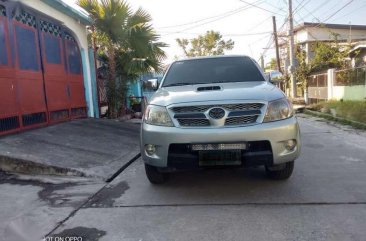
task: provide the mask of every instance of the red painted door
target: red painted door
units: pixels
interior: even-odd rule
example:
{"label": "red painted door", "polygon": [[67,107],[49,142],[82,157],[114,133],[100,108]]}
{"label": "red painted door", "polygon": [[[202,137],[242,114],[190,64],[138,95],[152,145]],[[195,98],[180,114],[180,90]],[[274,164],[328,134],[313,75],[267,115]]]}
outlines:
{"label": "red painted door", "polygon": [[20,111],[22,116],[21,127],[24,128],[29,128],[47,124],[48,120],[47,115],[47,108],[45,98],[42,69],[41,66],[38,33],[36,26],[36,18],[31,14],[23,10],[20,11],[20,12],[13,16],[12,23],[14,39],[15,54],[16,58],[15,65],[15,77],[17,84],[17,98]]}
{"label": "red painted door", "polygon": [[71,118],[75,118],[86,117],[87,113],[85,98],[85,94],[83,78],[82,65],[81,54],[78,46],[74,38],[69,34],[65,32],[65,40],[66,56],[68,71],[68,79],[70,88],[71,106]]}
{"label": "red painted door", "polygon": [[70,119],[70,97],[69,84],[65,67],[64,48],[62,38],[62,30],[60,26],[49,21],[40,19],[39,23],[40,23],[39,31],[41,40],[43,71],[48,111],[48,115],[50,123],[53,123],[68,120]]}
{"label": "red painted door", "polygon": [[20,126],[20,116],[16,98],[16,83],[15,79],[14,70],[12,63],[10,48],[7,13],[4,5],[0,5],[0,135],[12,132],[19,130]]}

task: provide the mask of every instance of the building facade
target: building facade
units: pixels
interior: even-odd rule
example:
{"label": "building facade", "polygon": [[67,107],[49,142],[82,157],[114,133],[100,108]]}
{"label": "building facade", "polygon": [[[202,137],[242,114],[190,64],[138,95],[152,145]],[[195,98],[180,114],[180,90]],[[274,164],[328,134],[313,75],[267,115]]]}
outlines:
{"label": "building facade", "polygon": [[[351,47],[355,46],[361,42],[366,40],[366,25],[337,24],[317,23],[313,23],[305,22],[294,27],[294,36],[295,44],[302,48],[306,53],[306,61],[309,62],[314,56],[314,49],[316,42],[329,42],[334,41],[335,35],[340,45],[351,45]],[[288,49],[288,45],[286,41],[282,41],[280,44],[280,50],[282,70],[283,69],[287,70],[289,64]]]}

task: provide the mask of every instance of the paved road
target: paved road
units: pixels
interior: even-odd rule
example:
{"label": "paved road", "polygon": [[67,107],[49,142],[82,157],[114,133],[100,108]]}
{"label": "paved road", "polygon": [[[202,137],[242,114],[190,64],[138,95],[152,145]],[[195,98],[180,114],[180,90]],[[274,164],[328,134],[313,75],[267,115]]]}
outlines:
{"label": "paved road", "polygon": [[142,160],[137,160],[112,182],[90,199],[88,203],[53,232],[53,236],[82,236],[84,240],[107,240],[112,241],[129,240],[201,240],[325,240],[366,240],[366,134],[348,128],[333,126],[312,117],[300,116],[303,146],[301,158],[296,162],[294,174],[288,181],[273,181],[266,179],[263,168],[244,170],[211,170],[207,171],[175,174],[167,184],[162,186],[152,186],[145,177]]}

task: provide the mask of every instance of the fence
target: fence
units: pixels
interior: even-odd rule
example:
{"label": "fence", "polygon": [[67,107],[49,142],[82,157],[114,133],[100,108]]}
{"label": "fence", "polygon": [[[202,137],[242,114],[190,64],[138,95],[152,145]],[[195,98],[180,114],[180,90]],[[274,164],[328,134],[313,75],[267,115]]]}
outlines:
{"label": "fence", "polygon": [[342,70],[339,70],[335,71],[335,77],[334,86],[350,86],[365,85],[366,83],[366,68],[364,67],[360,67],[356,68]]}
{"label": "fence", "polygon": [[321,74],[311,75],[308,80],[308,87],[307,91],[310,104],[311,103],[319,101],[328,99],[328,74],[326,73],[319,73]]}
{"label": "fence", "polygon": [[320,101],[333,99],[336,100],[364,100],[366,97],[366,66],[356,68],[340,70],[330,69],[325,73],[310,76],[308,80],[308,90],[307,88],[309,102],[312,103]]}

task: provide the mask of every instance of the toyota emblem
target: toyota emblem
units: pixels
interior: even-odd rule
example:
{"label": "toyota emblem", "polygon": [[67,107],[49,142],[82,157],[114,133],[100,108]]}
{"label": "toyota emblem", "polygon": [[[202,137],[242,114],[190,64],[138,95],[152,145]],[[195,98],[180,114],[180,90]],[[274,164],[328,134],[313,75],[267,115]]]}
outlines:
{"label": "toyota emblem", "polygon": [[225,112],[224,109],[220,108],[212,108],[209,112],[209,116],[214,119],[220,119],[224,117],[225,116]]}

